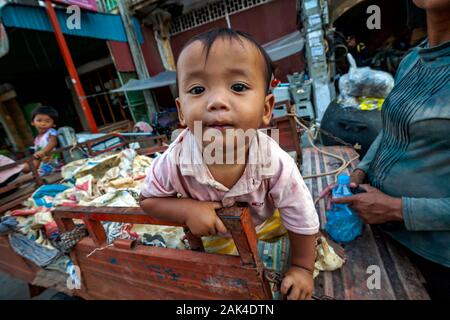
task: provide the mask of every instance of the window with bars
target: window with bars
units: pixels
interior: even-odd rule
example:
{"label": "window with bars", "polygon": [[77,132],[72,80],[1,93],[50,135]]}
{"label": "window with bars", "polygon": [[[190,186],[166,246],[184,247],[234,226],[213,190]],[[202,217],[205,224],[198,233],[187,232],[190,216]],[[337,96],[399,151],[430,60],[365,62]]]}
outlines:
{"label": "window with bars", "polygon": [[274,0],[224,0],[218,2],[212,3],[192,11],[184,15],[178,17],[173,20],[170,30],[170,35],[174,35],[207,23],[224,17],[228,14],[232,14],[249,9],[253,7],[273,1]]}
{"label": "window with bars", "polygon": [[97,4],[99,4],[99,7],[104,9],[106,12],[110,12],[117,8],[118,7],[117,0],[97,0]]}

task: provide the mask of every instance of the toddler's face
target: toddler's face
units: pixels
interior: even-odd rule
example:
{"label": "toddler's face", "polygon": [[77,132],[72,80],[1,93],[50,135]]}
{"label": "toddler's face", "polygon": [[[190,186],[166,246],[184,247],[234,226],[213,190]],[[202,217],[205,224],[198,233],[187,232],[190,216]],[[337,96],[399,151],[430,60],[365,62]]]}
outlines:
{"label": "toddler's face", "polygon": [[39,132],[40,133],[44,133],[49,129],[53,127],[54,127],[54,123],[53,119],[49,116],[44,114],[37,114],[34,118],[32,122],[32,124]]}
{"label": "toddler's face", "polygon": [[184,49],[179,58],[178,67],[179,97],[176,101],[179,113],[180,122],[189,127],[193,131],[195,121],[201,121],[202,127],[204,133],[212,128],[220,130],[223,134],[227,129],[256,129],[264,125],[268,125],[272,114],[274,99],[272,94],[266,94],[267,88],[264,59],[256,47],[245,39],[241,41],[226,39],[216,39],[207,58],[203,44],[199,41],[194,42]]}

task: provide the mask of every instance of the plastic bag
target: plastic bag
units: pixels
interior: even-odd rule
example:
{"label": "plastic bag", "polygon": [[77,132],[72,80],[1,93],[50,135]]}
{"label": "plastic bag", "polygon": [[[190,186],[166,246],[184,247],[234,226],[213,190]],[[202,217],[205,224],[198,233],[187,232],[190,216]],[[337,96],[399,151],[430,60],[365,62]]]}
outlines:
{"label": "plastic bag", "polygon": [[355,97],[386,98],[394,86],[394,78],[389,73],[372,69],[368,67],[358,68],[351,54],[348,54],[347,57],[350,64],[350,69],[348,73],[344,75],[339,79],[340,103],[346,106],[360,106]]}

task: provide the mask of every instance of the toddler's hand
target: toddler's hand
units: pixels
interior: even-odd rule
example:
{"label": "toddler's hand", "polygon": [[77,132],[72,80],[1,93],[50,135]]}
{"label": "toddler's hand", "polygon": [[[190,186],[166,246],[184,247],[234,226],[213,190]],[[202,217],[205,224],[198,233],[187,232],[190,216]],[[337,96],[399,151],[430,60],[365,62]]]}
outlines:
{"label": "toddler's hand", "polygon": [[196,201],[195,205],[190,208],[188,208],[189,212],[185,223],[189,228],[192,233],[196,236],[210,236],[215,235],[218,233],[226,233],[227,231],[225,226],[217,215],[215,210],[222,208],[221,202],[212,202]]}
{"label": "toddler's hand", "polygon": [[34,158],[39,160],[45,157],[45,153],[41,151],[38,151],[34,153],[33,156]]}
{"label": "toddler's hand", "polygon": [[283,295],[287,295],[287,300],[307,300],[311,299],[313,293],[314,287],[313,277],[312,273],[304,269],[294,266],[292,266],[286,273],[283,280],[281,284],[281,291]]}

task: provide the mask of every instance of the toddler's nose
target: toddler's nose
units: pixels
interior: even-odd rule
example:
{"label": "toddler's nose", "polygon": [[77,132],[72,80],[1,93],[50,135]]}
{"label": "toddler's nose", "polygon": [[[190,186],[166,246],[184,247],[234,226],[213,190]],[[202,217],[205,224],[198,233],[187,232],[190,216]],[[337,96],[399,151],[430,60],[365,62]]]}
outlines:
{"label": "toddler's nose", "polygon": [[207,107],[207,111],[226,111],[230,109],[229,106],[229,105],[223,97],[219,95],[215,95],[217,96],[214,96],[209,99]]}

